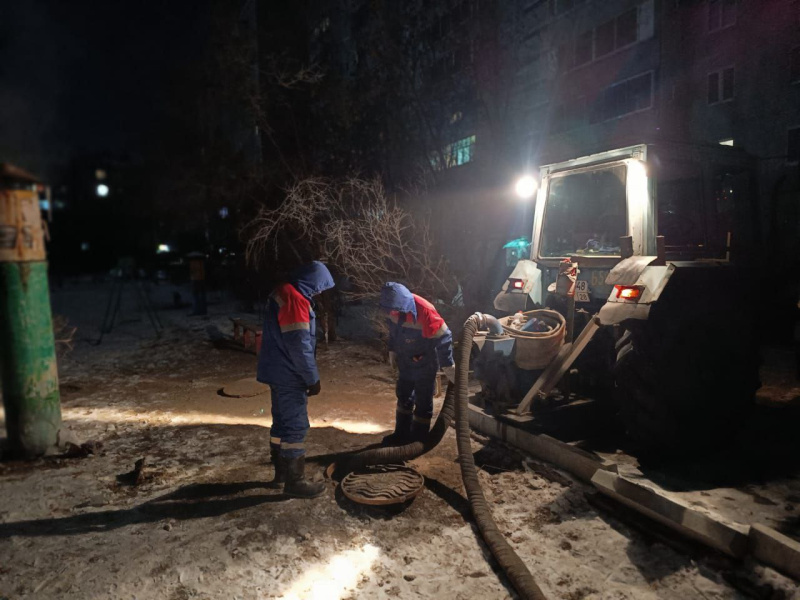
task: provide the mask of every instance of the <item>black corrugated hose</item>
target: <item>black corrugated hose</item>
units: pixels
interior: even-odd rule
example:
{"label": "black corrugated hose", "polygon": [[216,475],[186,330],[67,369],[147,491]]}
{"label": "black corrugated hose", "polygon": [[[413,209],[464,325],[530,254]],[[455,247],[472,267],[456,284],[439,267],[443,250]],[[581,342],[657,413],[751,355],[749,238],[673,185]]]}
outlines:
{"label": "black corrugated hose", "polygon": [[470,428],[468,418],[468,382],[469,360],[474,334],[482,327],[488,325],[496,330],[500,327],[494,317],[477,313],[467,320],[462,330],[457,350],[456,363],[456,384],[448,386],[443,406],[431,431],[424,442],[416,442],[402,446],[366,450],[350,457],[335,471],[348,473],[368,465],[395,463],[411,460],[426,453],[438,445],[452,422],[455,413],[457,444],[463,481],[472,512],[484,541],[520,596],[525,600],[544,600],[544,596],[527,567],[507,542],[495,524],[480,485],[470,443]]}
{"label": "black corrugated hose", "polygon": [[401,446],[376,448],[363,451],[348,457],[341,465],[336,467],[336,475],[349,473],[369,465],[399,463],[415,459],[433,449],[438,445],[453,422],[454,414],[454,404],[455,388],[451,383],[447,389],[444,402],[437,418],[431,430],[425,440],[415,442]]}
{"label": "black corrugated hose", "polygon": [[504,538],[494,521],[480,485],[470,443],[470,428],[468,420],[468,382],[469,360],[473,338],[478,329],[478,324],[481,316],[473,315],[466,322],[462,330],[457,350],[455,408],[457,445],[463,481],[472,512],[484,541],[520,596],[526,600],[544,600],[544,595],[526,566]]}

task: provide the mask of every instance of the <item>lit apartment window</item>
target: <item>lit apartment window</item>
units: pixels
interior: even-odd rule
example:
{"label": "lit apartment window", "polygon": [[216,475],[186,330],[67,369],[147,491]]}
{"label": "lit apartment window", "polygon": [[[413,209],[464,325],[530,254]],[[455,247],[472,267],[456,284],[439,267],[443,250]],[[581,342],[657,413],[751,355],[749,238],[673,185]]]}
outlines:
{"label": "lit apartment window", "polygon": [[800,162],[800,127],[795,128],[788,130],[787,159],[789,162],[796,163]]}
{"label": "lit apartment window", "polygon": [[708,104],[714,104],[732,100],[734,96],[734,68],[730,67],[723,70],[708,74]]}
{"label": "lit apartment window", "polygon": [[716,31],[734,25],[736,21],[736,0],[709,0],[708,27],[709,31]]}
{"label": "lit apartment window", "polygon": [[445,146],[442,150],[440,154],[433,154],[430,158],[431,165],[435,171],[439,171],[466,164],[474,160],[474,149],[476,136],[472,135]]}
{"label": "lit apartment window", "polygon": [[790,57],[790,82],[795,83],[800,83],[800,46],[791,50]]}
{"label": "lit apartment window", "polygon": [[604,90],[592,108],[590,119],[590,123],[597,123],[651,108],[653,97],[653,86],[652,71],[609,86]]}

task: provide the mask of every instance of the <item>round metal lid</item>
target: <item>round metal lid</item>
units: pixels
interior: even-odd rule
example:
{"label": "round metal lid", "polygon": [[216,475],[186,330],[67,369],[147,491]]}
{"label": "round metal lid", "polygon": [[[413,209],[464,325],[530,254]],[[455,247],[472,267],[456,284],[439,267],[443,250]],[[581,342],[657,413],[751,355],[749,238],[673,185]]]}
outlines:
{"label": "round metal lid", "polygon": [[342,491],[347,498],[358,503],[372,505],[386,505],[403,503],[416,497],[422,490],[424,486],[424,477],[413,468],[402,465],[374,465],[348,474],[340,483]]}

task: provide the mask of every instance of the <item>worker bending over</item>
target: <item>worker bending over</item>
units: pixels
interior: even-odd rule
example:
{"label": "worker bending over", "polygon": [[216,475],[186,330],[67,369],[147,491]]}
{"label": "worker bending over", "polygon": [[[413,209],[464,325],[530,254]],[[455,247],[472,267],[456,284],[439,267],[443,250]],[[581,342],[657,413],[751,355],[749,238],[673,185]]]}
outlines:
{"label": "worker bending over", "polygon": [[397,402],[395,431],[383,440],[384,445],[399,445],[413,441],[423,440],[429,431],[432,414],[436,375],[441,367],[450,381],[454,380],[455,371],[452,348],[452,334],[445,322],[430,302],[412,293],[402,283],[386,282],[381,290],[380,307],[387,315],[389,334],[388,340],[390,361],[396,361],[400,373],[396,387]]}

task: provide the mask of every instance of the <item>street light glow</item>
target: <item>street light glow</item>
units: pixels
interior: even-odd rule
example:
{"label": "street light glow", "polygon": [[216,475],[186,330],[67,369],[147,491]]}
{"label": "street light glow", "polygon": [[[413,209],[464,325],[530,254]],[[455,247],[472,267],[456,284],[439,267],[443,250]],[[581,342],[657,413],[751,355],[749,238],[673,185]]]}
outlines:
{"label": "street light glow", "polygon": [[522,199],[529,199],[535,194],[538,186],[537,182],[531,175],[525,175],[518,179],[515,185],[515,191],[518,197]]}
{"label": "street light glow", "polygon": [[108,196],[109,192],[109,187],[105,184],[101,184],[103,183],[97,185],[96,192],[99,197],[104,197]]}

